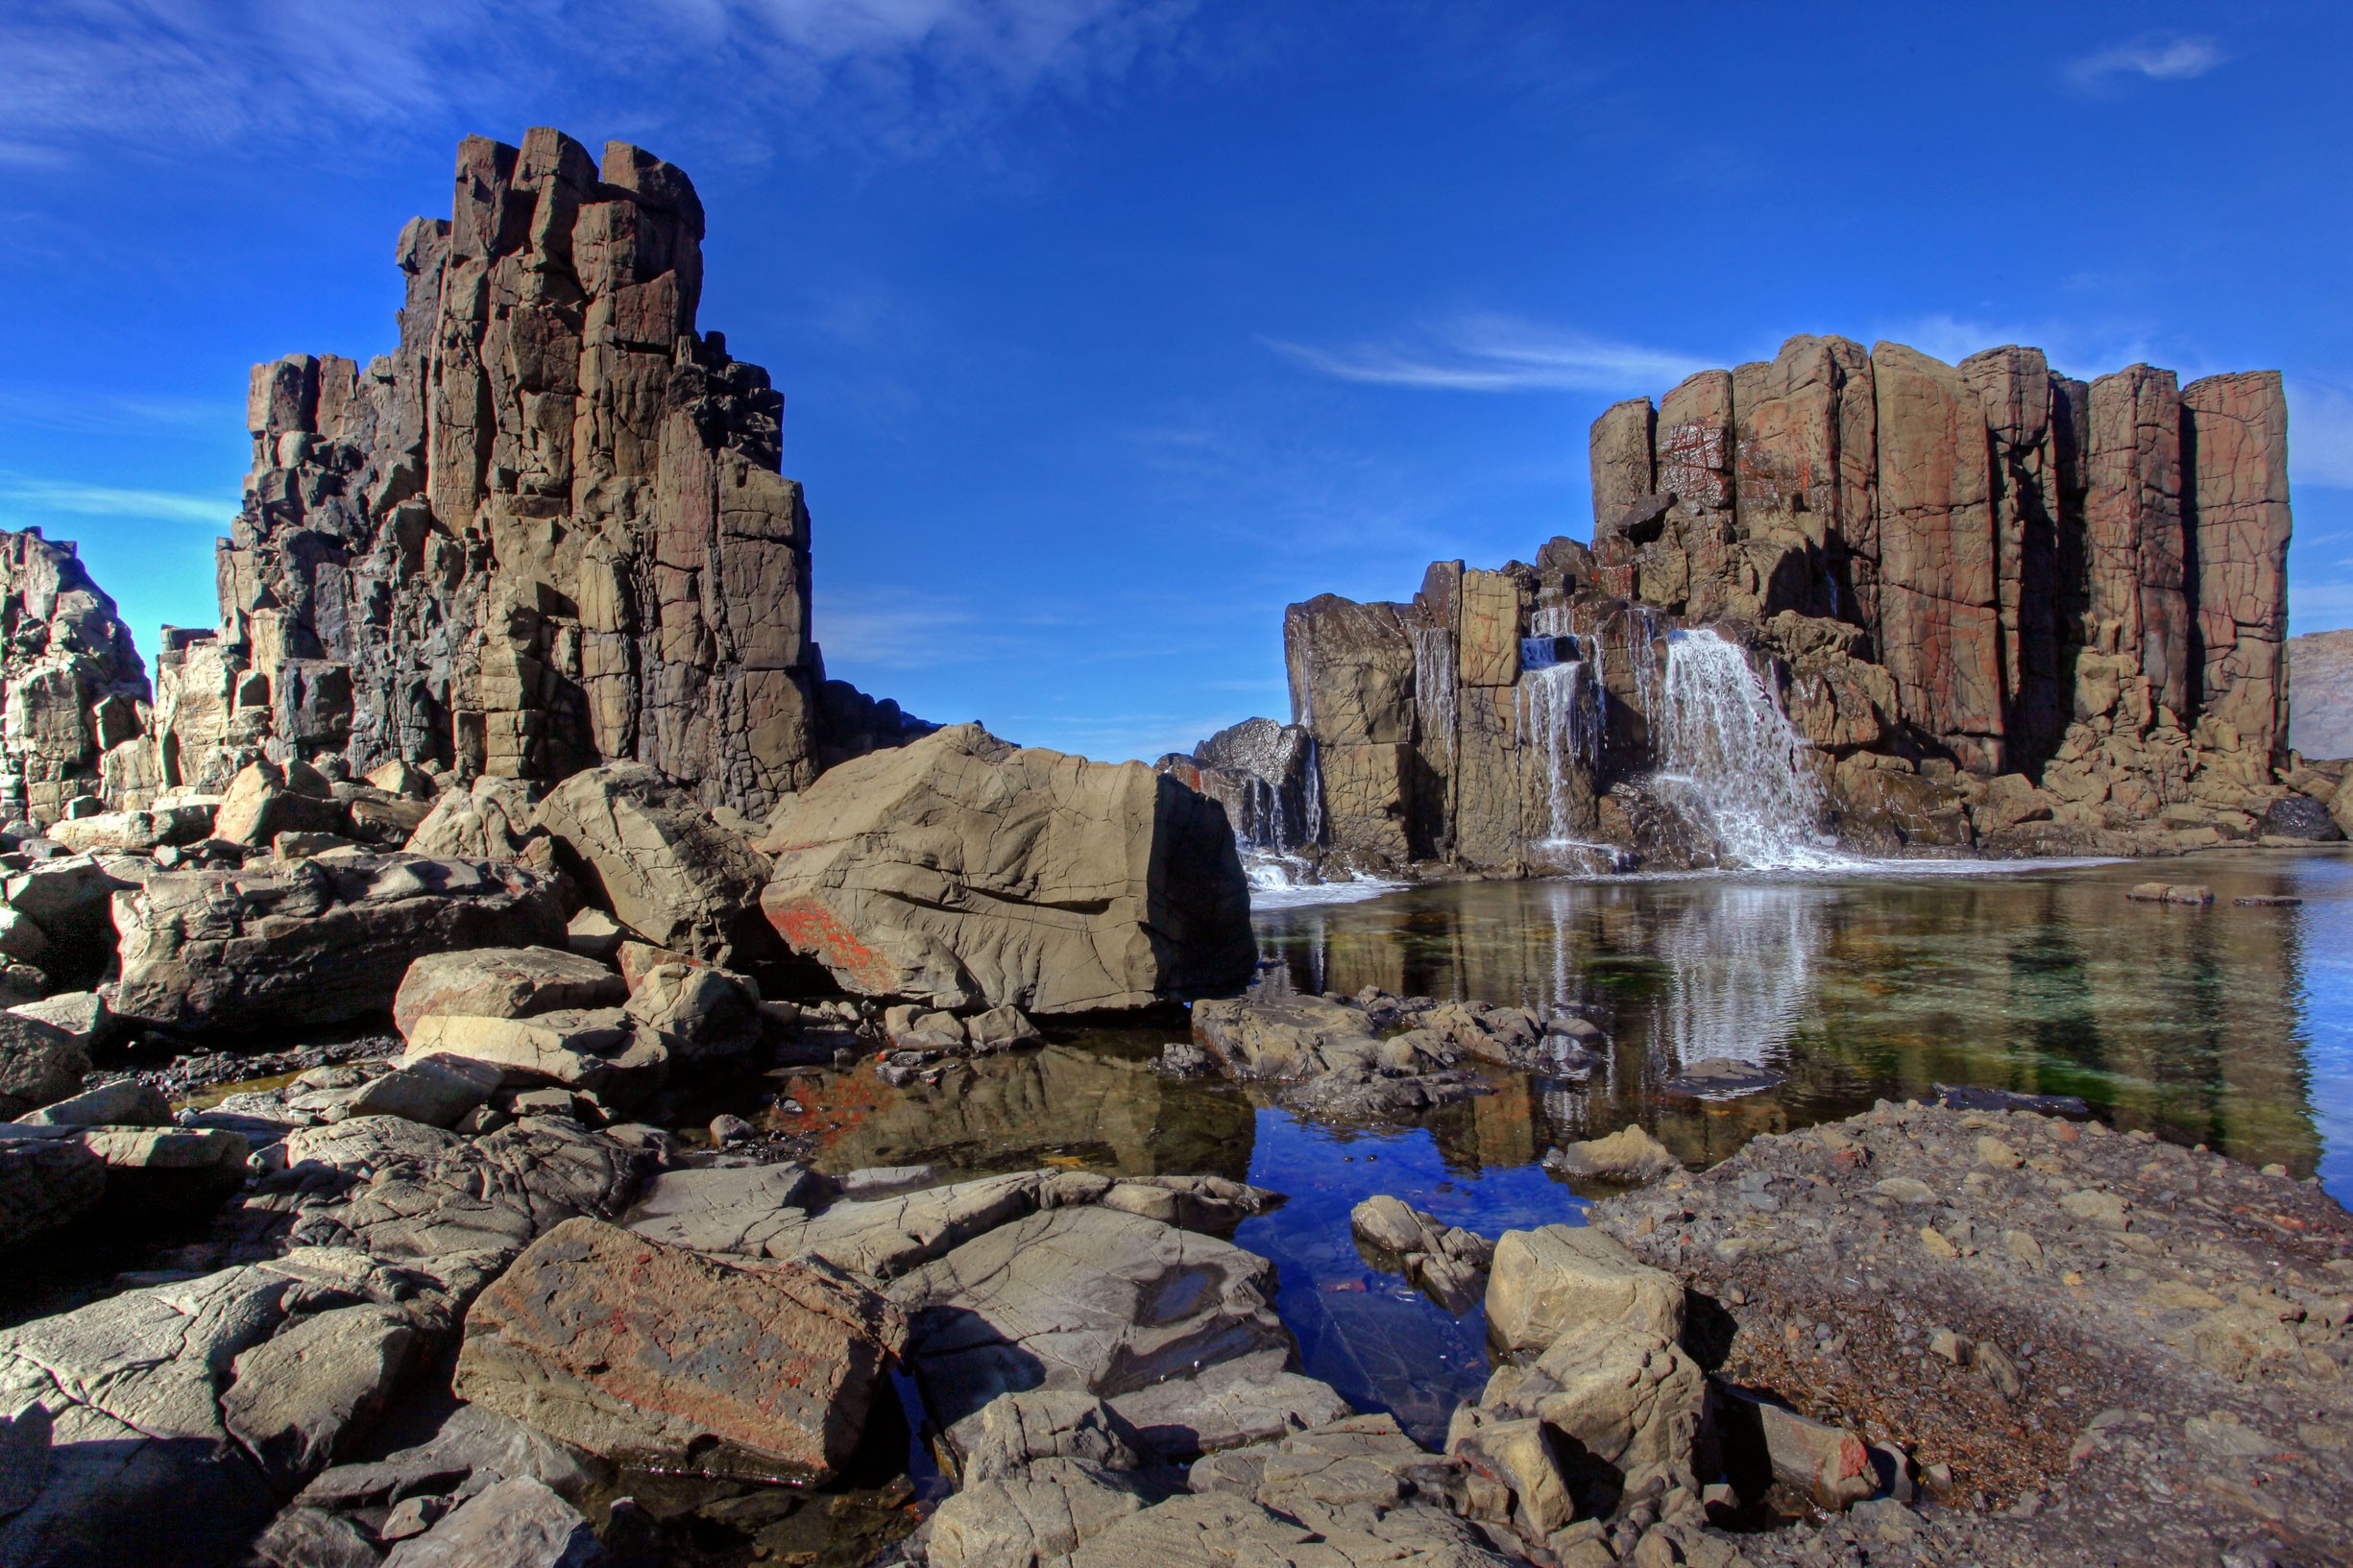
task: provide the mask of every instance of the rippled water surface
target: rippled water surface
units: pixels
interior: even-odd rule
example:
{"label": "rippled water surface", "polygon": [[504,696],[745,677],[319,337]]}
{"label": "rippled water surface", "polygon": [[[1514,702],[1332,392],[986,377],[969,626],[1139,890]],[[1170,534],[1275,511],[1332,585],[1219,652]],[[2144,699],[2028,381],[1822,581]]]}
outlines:
{"label": "rippled water surface", "polygon": [[[1585,1196],[1537,1164],[1548,1146],[1640,1122],[1694,1168],[1723,1160],[1749,1138],[1864,1110],[1877,1098],[1928,1098],[1938,1082],[2080,1096],[2111,1122],[2320,1178],[2341,1200],[2353,1196],[2353,853],[2253,851],[2171,862],[2004,869],[1922,865],[1849,875],[1473,883],[1394,891],[1370,900],[1259,909],[1264,988],[1313,992],[1359,990],[1581,1008],[1612,1036],[1607,1063],[1583,1083],[1495,1073],[1494,1091],[1402,1128],[1345,1129],[1305,1124],[1250,1088],[1163,1080],[1150,1061],[1183,1021],[1065,1034],[1047,1049],[952,1067],[937,1085],[891,1092],[864,1070],[804,1080],[794,1090],[826,1141],[819,1162],[830,1170],[930,1159],[959,1172],[1058,1164],[1127,1172],[1214,1171],[1292,1194],[1286,1207],[1245,1223],[1235,1240],[1278,1264],[1283,1315],[1300,1339],[1307,1370],[1435,1441],[1456,1398],[1475,1391],[1487,1372],[1481,1315],[1452,1317],[1360,1255],[1348,1233],[1348,1208],[1377,1191],[1485,1232],[1580,1217]],[[1665,1087],[1685,1065],[1712,1056],[1754,1062],[1787,1075],[1779,1087],[1733,1098],[1697,1099]],[[2206,883],[2218,901],[2203,907],[2129,903],[2124,890],[2149,879]],[[2285,896],[2300,906],[2240,906],[2234,898]]]}

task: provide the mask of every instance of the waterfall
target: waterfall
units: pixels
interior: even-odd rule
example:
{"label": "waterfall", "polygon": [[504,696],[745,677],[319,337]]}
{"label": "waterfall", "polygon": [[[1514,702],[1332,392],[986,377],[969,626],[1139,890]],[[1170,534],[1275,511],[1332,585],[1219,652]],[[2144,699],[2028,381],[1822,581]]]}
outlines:
{"label": "waterfall", "polygon": [[1589,778],[1598,768],[1604,730],[1604,692],[1587,661],[1575,660],[1523,672],[1516,698],[1519,743],[1523,755],[1540,754],[1548,782],[1549,832],[1545,843],[1560,844],[1570,841],[1570,802],[1568,786],[1572,768],[1583,768]]}
{"label": "waterfall", "polygon": [[1689,813],[1714,833],[1724,856],[1749,868],[1822,869],[1852,863],[1820,829],[1825,797],[1803,760],[1810,746],[1791,725],[1739,646],[1707,629],[1670,633],[1662,712],[1654,725],[1662,762],[1657,781]]}
{"label": "waterfall", "polygon": [[1415,686],[1425,739],[1434,729],[1441,741],[1447,770],[1451,773],[1456,760],[1458,663],[1453,636],[1445,627],[1417,623],[1413,628],[1415,665]]}
{"label": "waterfall", "polygon": [[1302,789],[1304,812],[1306,818],[1304,843],[1310,846],[1323,842],[1324,831],[1318,743],[1311,734],[1306,739]]}

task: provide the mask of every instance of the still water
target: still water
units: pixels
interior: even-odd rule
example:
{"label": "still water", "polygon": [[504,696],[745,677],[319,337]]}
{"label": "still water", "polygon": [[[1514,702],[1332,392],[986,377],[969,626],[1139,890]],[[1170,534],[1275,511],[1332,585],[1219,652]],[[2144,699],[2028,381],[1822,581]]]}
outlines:
{"label": "still water", "polygon": [[[1260,909],[1263,989],[1352,992],[1371,984],[1398,994],[1577,1008],[1610,1034],[1607,1062],[1582,1082],[1495,1073],[1494,1091],[1403,1127],[1349,1130],[1302,1122],[1251,1088],[1162,1079],[1151,1059],[1183,1024],[1067,1033],[1046,1049],[956,1066],[935,1086],[891,1092],[863,1071],[801,1081],[795,1092],[824,1139],[818,1164],[831,1170],[929,1160],[959,1174],[1053,1163],[1119,1172],[1212,1171],[1290,1194],[1286,1206],[1245,1223],[1234,1240],[1279,1265],[1282,1314],[1300,1339],[1305,1365],[1363,1408],[1392,1410],[1417,1436],[1435,1442],[1456,1399],[1476,1391],[1487,1372],[1481,1314],[1453,1317],[1360,1255],[1348,1232],[1348,1208],[1377,1191],[1483,1232],[1579,1218],[1586,1196],[1538,1164],[1547,1147],[1639,1122],[1695,1169],[1730,1156],[1747,1140],[1958,1084],[2080,1096],[2112,1122],[2319,1178],[2341,1201],[2353,1197],[2353,852],[2244,852],[2172,862],[2006,868],[1915,864],[1868,873],[1473,883],[1400,890],[1364,901]],[[1777,1087],[1730,1098],[1694,1098],[1665,1087],[1685,1065],[1713,1056],[1753,1062],[1785,1075]],[[2129,903],[2124,890],[2152,878],[2210,885],[2218,902],[2203,907]],[[2295,906],[2239,906],[2234,898],[2299,897]]]}

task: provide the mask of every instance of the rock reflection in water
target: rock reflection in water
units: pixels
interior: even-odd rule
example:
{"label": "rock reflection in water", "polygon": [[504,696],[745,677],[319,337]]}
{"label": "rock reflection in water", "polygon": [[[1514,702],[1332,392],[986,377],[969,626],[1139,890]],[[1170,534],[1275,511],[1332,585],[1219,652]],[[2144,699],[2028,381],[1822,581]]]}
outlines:
{"label": "rock reflection in water", "polygon": [[[1929,1098],[1937,1081],[2083,1096],[2118,1122],[2308,1174],[2322,1167],[2322,1128],[2345,1125],[2345,1074],[2324,1070],[2317,1119],[2310,1042],[2343,1037],[2353,999],[2307,979],[2312,959],[2353,948],[2353,856],[2253,852],[2201,856],[2169,873],[2211,884],[2219,902],[2201,910],[2126,903],[2123,891],[2150,875],[2145,864],[1759,880],[1739,877],[1465,884],[1416,889],[1366,904],[1262,912],[1256,920],[1274,985],[1352,992],[1368,983],[1399,993],[1577,1007],[1610,1031],[1615,1049],[1586,1081],[1505,1081],[1495,1098],[1450,1109],[1432,1122],[1449,1154],[1472,1169],[1539,1156],[1546,1146],[1640,1121],[1690,1163],[1714,1163],[1752,1136],[1848,1114],[1880,1098]],[[1789,1075],[1780,1087],[1734,1098],[1696,1099],[1662,1089],[1684,1066],[1712,1056],[1764,1064]],[[2233,897],[2301,896],[2302,907],[2237,907]],[[2340,1192],[2348,1173],[2333,1157],[2323,1173]]]}
{"label": "rock reflection in water", "polygon": [[[894,1089],[884,1086],[868,1067],[796,1082],[792,1092],[820,1134],[815,1164],[828,1172],[931,1162],[959,1174],[1066,1164],[1116,1174],[1201,1173],[1246,1180],[1250,1167],[1253,1122],[1250,1105],[1232,1086],[1168,1079],[1152,1070],[1144,1047],[1104,1033],[1079,1047],[1057,1045],[946,1065],[937,1082]],[[1165,1032],[1168,1039],[1181,1036],[1181,1024]]]}

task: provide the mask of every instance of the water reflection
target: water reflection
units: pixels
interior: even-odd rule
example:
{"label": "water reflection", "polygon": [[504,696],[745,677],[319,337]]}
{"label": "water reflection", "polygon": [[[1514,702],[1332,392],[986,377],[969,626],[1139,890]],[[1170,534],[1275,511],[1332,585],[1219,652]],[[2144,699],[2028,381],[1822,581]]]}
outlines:
{"label": "water reflection", "polygon": [[[1531,1157],[1524,1151],[1640,1121],[1695,1164],[1724,1158],[1748,1137],[1865,1109],[1875,1098],[1927,1097],[1938,1081],[2084,1096],[2118,1122],[2323,1178],[2345,1196],[2342,1134],[2323,1163],[2322,1129],[2343,1126],[2343,1072],[2331,1070],[2317,1115],[2309,1049],[2316,1036],[2341,1042],[2348,1011],[2341,955],[2353,947],[2353,859],[2342,854],[2250,852],[2176,863],[2154,873],[2211,884],[2219,903],[2204,909],[2126,903],[2123,889],[2153,875],[2146,864],[1916,876],[1475,883],[1419,889],[1361,905],[1263,911],[1256,922],[1278,986],[1352,992],[1368,983],[1405,994],[1577,1006],[1611,1032],[1615,1050],[1588,1081],[1535,1081],[1439,1118],[1440,1139],[1471,1169]],[[1789,1075],[1782,1087],[1732,1101],[1696,1101],[1662,1088],[1686,1064],[1711,1056],[1763,1064]],[[2234,897],[2301,896],[2302,907],[2238,907]]]}

